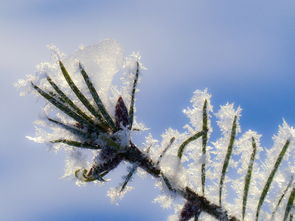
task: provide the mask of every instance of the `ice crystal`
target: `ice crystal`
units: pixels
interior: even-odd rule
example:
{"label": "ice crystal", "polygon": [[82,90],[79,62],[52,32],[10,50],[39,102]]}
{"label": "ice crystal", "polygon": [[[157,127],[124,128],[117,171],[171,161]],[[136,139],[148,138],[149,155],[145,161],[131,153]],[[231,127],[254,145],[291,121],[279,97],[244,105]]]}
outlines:
{"label": "ice crystal", "polygon": [[108,193],[107,191],[107,195],[111,200],[111,202],[118,205],[118,201],[122,199],[126,193],[132,190],[134,188],[130,186],[128,186],[123,190],[125,191],[121,191],[117,188],[113,188],[109,189]]}

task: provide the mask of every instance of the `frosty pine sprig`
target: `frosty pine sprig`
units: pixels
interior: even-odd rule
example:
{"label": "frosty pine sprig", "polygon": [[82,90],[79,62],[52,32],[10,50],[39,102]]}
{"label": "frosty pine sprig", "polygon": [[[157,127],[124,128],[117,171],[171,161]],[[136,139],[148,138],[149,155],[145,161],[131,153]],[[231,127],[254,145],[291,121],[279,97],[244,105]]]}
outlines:
{"label": "frosty pine sprig", "polygon": [[[174,207],[175,215],[170,216],[169,220],[252,220],[293,220],[295,191],[294,186],[295,159],[294,146],[295,130],[284,121],[277,134],[273,137],[274,143],[273,148],[263,148],[260,143],[261,135],[251,130],[241,133],[239,122],[241,110],[232,104],[222,105],[217,112],[213,112],[211,97],[207,89],[195,92],[191,101],[192,106],[183,111],[191,123],[184,126],[183,132],[169,128],[162,135],[162,141],[157,141],[149,134],[142,145],[136,145],[132,140],[134,133],[147,129],[135,119],[135,97],[139,80],[143,67],[137,54],[125,57],[120,46],[114,40],[105,40],[99,44],[81,49],[70,56],[65,56],[54,47],[54,61],[40,64],[36,75],[28,75],[27,80],[19,80],[18,86],[31,85],[32,92],[43,97],[47,102],[44,111],[44,119],[36,123],[36,137],[27,137],[36,142],[51,144],[57,150],[63,147],[69,154],[66,161],[65,176],[76,176],[79,185],[88,182],[106,182],[108,173],[116,168],[123,162],[129,163],[128,171],[119,187],[109,190],[108,195],[112,198],[121,198],[130,188],[129,183],[138,171],[144,172],[157,178],[156,186],[160,188],[162,194],[154,200],[166,207]],[[211,123],[214,116],[222,135],[215,141],[209,140],[213,130]],[[116,74],[121,74],[122,85],[116,85],[113,79]]]}

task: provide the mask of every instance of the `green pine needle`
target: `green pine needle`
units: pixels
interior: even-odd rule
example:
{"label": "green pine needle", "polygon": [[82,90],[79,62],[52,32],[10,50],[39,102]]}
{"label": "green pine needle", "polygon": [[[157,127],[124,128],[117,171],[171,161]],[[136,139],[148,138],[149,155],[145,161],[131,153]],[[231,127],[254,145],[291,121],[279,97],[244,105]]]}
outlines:
{"label": "green pine needle", "polygon": [[231,157],[234,144],[236,133],[236,129],[237,125],[236,120],[237,122],[237,116],[235,116],[233,121],[231,133],[229,145],[228,146],[227,151],[223,165],[222,170],[222,172],[219,185],[219,204],[221,207],[221,202],[223,187],[224,180],[227,170],[229,164],[230,158]]}
{"label": "green pine needle", "polygon": [[[207,104],[207,100],[205,100],[203,107],[203,124],[202,129],[203,133],[202,140],[202,154],[204,158],[206,155],[206,150],[208,139],[208,121]],[[202,186],[202,190],[203,196],[205,195],[205,191],[206,173],[206,167],[205,162],[202,163],[201,172]]]}
{"label": "green pine needle", "polygon": [[178,151],[178,157],[180,160],[182,156],[185,148],[189,143],[201,137],[202,135],[203,137],[203,133],[205,132],[201,131],[197,133],[183,142],[179,148]]}
{"label": "green pine needle", "polygon": [[87,137],[88,135],[88,134],[84,132],[79,129],[65,124],[59,121],[49,118],[47,118],[50,122],[54,123],[60,126],[66,130],[81,137]]}
{"label": "green pine needle", "polygon": [[95,110],[95,109],[88,100],[82,93],[75,84],[71,78],[69,74],[61,61],[59,61],[60,68],[65,79],[70,87],[77,97],[83,104],[100,122],[104,124],[105,122],[103,118],[100,113]]}
{"label": "green pine needle", "polygon": [[246,208],[247,203],[248,193],[250,185],[254,162],[257,149],[256,143],[254,138],[252,136],[252,146],[253,150],[250,158],[249,163],[248,169],[245,178],[245,182],[243,196],[243,200],[242,215],[242,219],[244,220]]}
{"label": "green pine needle", "polygon": [[170,191],[175,192],[176,191],[171,184],[168,178],[162,173],[161,174],[161,175],[163,179],[163,180],[167,187]]}
{"label": "green pine needle", "polygon": [[66,103],[75,111],[82,117],[91,124],[94,124],[93,120],[82,111],[79,107],[75,105],[71,99],[66,95],[64,93],[53,81],[48,75],[47,78],[47,79],[50,84],[62,99],[65,103]]}
{"label": "green pine needle", "polygon": [[[295,187],[293,187],[292,191],[288,200],[287,205],[285,211],[284,217],[284,221],[286,221],[288,217],[292,207],[294,207],[295,191]],[[293,218],[292,214],[291,216],[290,214],[290,220],[294,219]]]}
{"label": "green pine needle", "polygon": [[135,94],[137,85],[139,74],[139,64],[140,63],[136,62],[137,67],[135,76],[132,89],[131,98],[130,107],[128,117],[129,115],[129,129],[131,129],[133,124],[134,118],[134,110]]}
{"label": "green pine needle", "polygon": [[136,164],[134,164],[127,175],[126,176],[124,182],[121,187],[120,192],[124,191],[124,190],[126,187],[128,183],[131,179],[132,177],[135,173],[138,167],[138,165]]}
{"label": "green pine needle", "polygon": [[58,100],[48,93],[47,93],[41,89],[33,83],[31,82],[32,85],[35,90],[48,101],[56,107],[67,115],[83,125],[84,124],[89,125],[89,122],[87,121],[83,118],[73,111],[66,105],[62,103]]}
{"label": "green pine needle", "polygon": [[263,203],[271,185],[273,179],[284,156],[289,146],[290,142],[291,141],[287,140],[280,153],[275,163],[274,167],[271,172],[263,189],[259,200],[256,212],[256,221],[258,220],[259,215],[261,207]]}
{"label": "green pine needle", "polygon": [[273,212],[272,213],[271,220],[273,220],[274,216],[278,209],[283,199],[291,186],[293,182],[294,178],[295,177],[291,176],[290,180],[287,186],[281,195],[277,204]]}
{"label": "green pine needle", "polygon": [[97,145],[91,144],[86,142],[80,143],[82,142],[75,141],[64,139],[60,139],[51,141],[49,142],[53,143],[62,143],[66,144],[70,146],[78,147],[84,149],[101,149],[101,147]]}
{"label": "green pine needle", "polygon": [[79,62],[79,65],[80,71],[89,90],[97,106],[99,111],[100,111],[104,118],[107,122],[110,127],[115,131],[116,129],[115,123],[114,122],[108,113],[97,92],[90,79],[88,75],[85,70]]}
{"label": "green pine needle", "polygon": [[159,157],[158,161],[156,162],[156,166],[160,166],[159,165],[163,157],[167,151],[171,146],[175,140],[175,137],[173,137],[171,138],[169,143],[166,147],[162,152]]}
{"label": "green pine needle", "polygon": [[111,138],[107,136],[101,136],[101,140],[102,138],[106,143],[106,145],[115,149],[118,150],[122,149],[120,145]]}

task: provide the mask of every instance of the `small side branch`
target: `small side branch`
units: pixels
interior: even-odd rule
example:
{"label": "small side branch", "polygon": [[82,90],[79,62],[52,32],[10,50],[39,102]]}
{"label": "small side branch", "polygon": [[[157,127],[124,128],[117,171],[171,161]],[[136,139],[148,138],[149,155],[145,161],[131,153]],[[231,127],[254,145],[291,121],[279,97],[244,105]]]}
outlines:
{"label": "small side branch", "polygon": [[[213,203],[208,200],[203,196],[201,196],[196,193],[188,187],[181,189],[177,187],[172,186],[172,189],[175,190],[176,194],[180,195],[189,202],[195,207],[199,208],[198,213],[205,212],[216,218],[217,220],[226,221],[240,221],[235,217],[229,216],[226,210],[220,206]],[[124,153],[124,160],[131,163],[137,163],[140,168],[144,169],[148,173],[154,177],[159,178],[164,174],[158,166],[145,154],[140,150],[132,143],[128,151]],[[174,184],[166,177],[170,184],[170,186]]]}

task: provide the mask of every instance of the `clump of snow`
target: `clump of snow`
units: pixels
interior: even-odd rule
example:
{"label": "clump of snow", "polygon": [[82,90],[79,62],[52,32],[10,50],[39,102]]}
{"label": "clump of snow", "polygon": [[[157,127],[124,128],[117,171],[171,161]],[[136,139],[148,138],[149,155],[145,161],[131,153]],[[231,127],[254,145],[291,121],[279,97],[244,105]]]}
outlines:
{"label": "clump of snow", "polygon": [[[91,46],[81,47],[76,51],[70,55],[66,55],[53,45],[47,46],[52,53],[51,61],[43,62],[36,66],[36,73],[27,75],[25,79],[21,79],[14,85],[21,90],[21,95],[32,93],[41,96],[31,87],[32,82],[46,92],[54,91],[47,79],[48,75],[52,80],[72,101],[75,105],[83,111],[86,115],[91,116],[91,114],[79,100],[67,83],[59,67],[58,61],[61,60],[74,82],[80,90],[83,93],[93,106],[96,106],[87,86],[80,72],[79,63],[83,66],[99,95],[109,114],[114,118],[115,105],[120,93],[126,94],[127,102],[130,102],[130,95],[138,61],[139,67],[143,69],[139,53],[129,56],[125,56],[124,51],[117,41],[107,39]],[[70,132],[56,123],[48,122],[47,117],[51,118],[67,125],[72,125],[74,126],[78,123],[57,109],[54,105],[47,103],[43,109],[43,116],[44,120],[35,122],[35,136],[27,136],[27,138],[35,142],[42,143],[48,143],[55,140],[64,139],[84,142],[80,137]],[[66,160],[65,176],[73,175],[74,171],[79,167],[85,168],[95,161],[99,155],[97,151],[84,150],[90,153],[87,157],[81,157],[78,164],[77,158],[73,158],[82,152],[73,153],[72,148],[65,144],[61,143],[51,143],[55,150],[63,149],[67,152],[69,156]],[[129,145],[131,135],[132,131],[125,128],[113,134],[111,139],[115,139],[121,147],[125,147]],[[104,147],[108,145],[104,138],[104,133],[99,136],[93,134],[92,137],[95,143]],[[123,74],[125,77],[122,84],[115,83],[114,78]],[[134,124],[138,129],[146,129],[141,122],[135,121]],[[82,132],[85,128],[80,128]]]}

